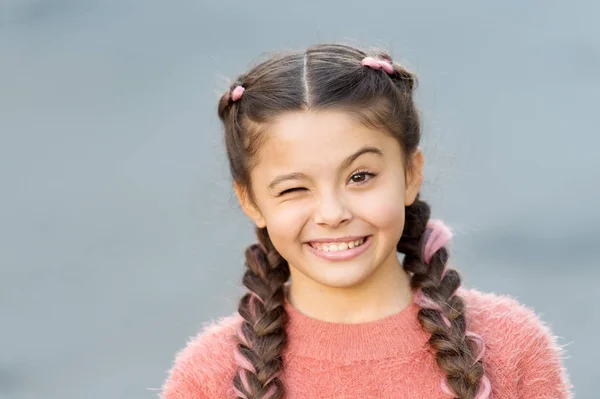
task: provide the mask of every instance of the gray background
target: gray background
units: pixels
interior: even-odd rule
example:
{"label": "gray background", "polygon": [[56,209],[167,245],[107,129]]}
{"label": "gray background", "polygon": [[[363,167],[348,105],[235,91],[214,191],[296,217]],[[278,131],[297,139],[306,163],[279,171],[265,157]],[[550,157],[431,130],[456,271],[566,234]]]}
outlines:
{"label": "gray background", "polygon": [[567,346],[567,365],[579,398],[597,398],[598,327],[600,238],[598,137],[600,88],[600,2],[590,1],[375,1],[227,2],[201,1],[0,0],[0,394],[0,398],[154,398],[176,353],[205,321],[234,312],[240,292],[243,247],[252,241],[252,231],[232,197],[215,105],[226,84],[224,79],[242,72],[264,52],[332,41],[384,46],[421,77],[418,99],[423,116],[427,165],[423,197],[431,202],[434,214],[455,229],[454,260],[467,286],[513,296],[535,309]]}

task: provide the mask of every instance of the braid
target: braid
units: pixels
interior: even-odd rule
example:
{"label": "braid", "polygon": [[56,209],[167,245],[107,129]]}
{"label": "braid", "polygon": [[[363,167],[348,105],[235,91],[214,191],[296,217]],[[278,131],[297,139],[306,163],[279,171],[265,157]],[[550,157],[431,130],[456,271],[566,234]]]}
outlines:
{"label": "braid", "polygon": [[485,347],[480,336],[467,330],[464,299],[455,294],[461,283],[461,278],[457,271],[447,268],[449,253],[443,245],[452,235],[441,223],[430,221],[430,206],[417,196],[415,202],[406,209],[405,229],[397,247],[398,251],[405,254],[403,266],[406,271],[412,273],[411,287],[416,290],[415,301],[421,308],[417,316],[424,330],[432,334],[429,343],[435,352],[437,364],[447,375],[440,386],[448,395],[462,399],[483,399],[489,397],[490,383],[485,375],[481,358]]}
{"label": "braid", "polygon": [[235,360],[239,367],[233,381],[236,398],[253,399],[279,399],[284,397],[284,386],[279,377],[283,370],[282,353],[286,344],[287,338],[285,327],[287,323],[287,314],[284,307],[284,284],[290,276],[289,266],[274,247],[265,228],[257,228],[258,244],[254,244],[247,248],[245,255],[247,269],[243,277],[243,284],[250,290],[240,301],[238,311],[244,320],[238,330],[238,342],[234,354]]}

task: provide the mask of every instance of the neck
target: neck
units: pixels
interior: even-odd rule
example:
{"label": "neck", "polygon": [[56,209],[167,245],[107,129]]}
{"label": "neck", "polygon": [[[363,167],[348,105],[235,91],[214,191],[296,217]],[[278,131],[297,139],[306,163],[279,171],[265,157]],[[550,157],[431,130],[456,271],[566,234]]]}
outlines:
{"label": "neck", "polygon": [[408,306],[412,300],[412,291],[410,285],[410,277],[404,270],[398,260],[396,253],[394,253],[366,279],[355,286],[343,287],[328,287],[309,278],[290,265],[291,282],[286,288],[286,296],[291,305],[305,315],[315,319],[335,323],[341,323],[354,324],[375,321],[399,312]]}

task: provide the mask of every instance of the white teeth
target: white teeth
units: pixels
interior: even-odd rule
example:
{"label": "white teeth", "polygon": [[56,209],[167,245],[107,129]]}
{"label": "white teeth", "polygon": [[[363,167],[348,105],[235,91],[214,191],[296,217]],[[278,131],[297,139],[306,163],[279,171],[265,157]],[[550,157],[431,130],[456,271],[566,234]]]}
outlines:
{"label": "white teeth", "polygon": [[331,252],[342,251],[356,247],[360,246],[364,243],[365,239],[361,239],[349,242],[331,243],[327,243],[323,244],[319,243],[312,244],[316,249],[327,252]]}

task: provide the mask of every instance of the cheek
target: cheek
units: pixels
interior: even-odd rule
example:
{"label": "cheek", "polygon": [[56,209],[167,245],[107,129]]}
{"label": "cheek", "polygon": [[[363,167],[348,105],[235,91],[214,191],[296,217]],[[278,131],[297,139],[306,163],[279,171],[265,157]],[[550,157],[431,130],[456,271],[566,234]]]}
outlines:
{"label": "cheek", "polygon": [[402,230],[404,225],[404,213],[405,211],[403,203],[388,201],[380,201],[379,203],[375,204],[367,216],[369,221],[375,226],[383,229]]}
{"label": "cheek", "polygon": [[374,226],[381,229],[389,229],[395,232],[399,231],[401,232],[404,226],[405,215],[404,198],[404,191],[399,187],[394,185],[389,187],[382,187],[381,190],[375,190],[361,200],[360,207],[361,211],[359,213],[364,219]]}
{"label": "cheek", "polygon": [[284,247],[293,241],[297,241],[298,237],[308,218],[307,211],[311,207],[307,206],[296,206],[292,203],[288,204],[279,204],[277,209],[270,213],[266,221],[270,237],[276,247],[281,248],[280,252],[285,252]]}

